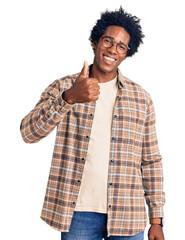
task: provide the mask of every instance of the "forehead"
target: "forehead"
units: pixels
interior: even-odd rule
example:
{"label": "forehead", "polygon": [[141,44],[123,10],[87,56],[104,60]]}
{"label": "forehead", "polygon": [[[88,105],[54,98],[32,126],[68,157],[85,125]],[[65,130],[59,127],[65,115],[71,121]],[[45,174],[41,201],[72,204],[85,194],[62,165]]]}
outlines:
{"label": "forehead", "polygon": [[114,38],[115,41],[117,42],[121,41],[125,43],[129,43],[130,37],[130,36],[127,31],[123,28],[118,26],[108,26],[105,31],[105,33],[101,36],[106,36],[106,35],[111,37]]}

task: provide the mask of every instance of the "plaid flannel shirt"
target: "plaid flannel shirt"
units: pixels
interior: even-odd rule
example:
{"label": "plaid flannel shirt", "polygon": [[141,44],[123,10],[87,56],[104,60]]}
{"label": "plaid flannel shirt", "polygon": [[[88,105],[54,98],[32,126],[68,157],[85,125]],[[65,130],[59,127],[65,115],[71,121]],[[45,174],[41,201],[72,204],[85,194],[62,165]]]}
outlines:
{"label": "plaid flannel shirt", "polygon": [[[112,120],[110,151],[107,188],[108,188],[107,203],[107,226],[108,236],[112,235],[119,236],[129,236],[137,234],[145,229],[147,222],[147,214],[145,206],[145,200],[149,208],[149,218],[157,218],[164,217],[163,206],[165,202],[165,194],[163,191],[163,171],[161,157],[158,147],[158,142],[155,127],[155,115],[153,103],[149,93],[140,86],[122,75],[118,68],[117,75],[117,92]],[[91,129],[96,105],[96,101],[81,103],[69,104],[62,97],[62,93],[72,86],[79,74],[77,73],[56,80],[48,86],[41,96],[40,100],[32,111],[28,115],[24,117],[21,123],[21,133],[24,141],[28,143],[36,143],[46,136],[57,126],[57,131],[55,144],[48,182],[41,215],[41,219],[55,229],[61,232],[68,232],[77,200],[87,153],[89,140],[91,136]]]}

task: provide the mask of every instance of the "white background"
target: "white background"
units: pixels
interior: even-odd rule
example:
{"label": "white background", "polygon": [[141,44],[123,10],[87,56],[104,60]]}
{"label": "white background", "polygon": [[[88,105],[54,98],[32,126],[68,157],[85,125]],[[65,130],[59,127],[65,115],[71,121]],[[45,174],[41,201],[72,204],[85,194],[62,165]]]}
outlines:
{"label": "white background", "polygon": [[[25,240],[40,239],[38,240],[60,239],[60,233],[50,227],[40,219],[40,215],[44,198],[50,167],[55,138],[55,130],[46,138],[35,144],[27,144],[23,142],[19,129],[22,118],[31,111],[39,99],[41,94],[48,85],[56,79],[69,74],[80,72],[83,66],[83,61],[87,60],[90,64],[93,60],[93,53],[88,39],[90,31],[102,12],[107,9],[112,10],[118,9],[121,4],[127,11],[140,18],[143,31],[145,35],[144,43],[140,48],[138,53],[134,56],[125,60],[120,66],[122,73],[146,89],[152,96],[156,112],[156,124],[160,151],[163,158],[166,197],[165,212],[165,224],[164,231],[167,240],[184,239],[184,216],[185,212],[184,199],[185,163],[184,148],[185,121],[184,106],[184,61],[185,49],[184,22],[185,22],[183,1],[174,1],[160,0],[150,1],[146,0],[88,1],[62,1],[35,0],[29,1],[23,0],[11,1],[6,0],[0,2],[0,49],[1,113],[0,122],[1,129],[0,174],[0,239],[7,240],[14,239]],[[148,224],[145,234],[147,239]]]}

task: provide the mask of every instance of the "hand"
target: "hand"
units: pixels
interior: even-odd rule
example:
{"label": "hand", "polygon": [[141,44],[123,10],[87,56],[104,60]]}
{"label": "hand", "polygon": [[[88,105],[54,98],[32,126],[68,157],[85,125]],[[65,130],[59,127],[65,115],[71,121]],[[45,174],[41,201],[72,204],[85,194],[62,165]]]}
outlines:
{"label": "hand", "polygon": [[164,240],[164,236],[162,227],[160,225],[154,224],[152,225],[151,226],[148,232],[148,239],[151,240]]}
{"label": "hand", "polygon": [[85,61],[84,64],[84,66],[81,72],[75,82],[73,86],[69,89],[64,92],[62,97],[63,97],[64,100],[71,104],[77,103],[81,103],[95,101],[98,99],[98,95],[100,94],[99,88],[100,90],[99,84],[98,86],[99,81],[97,79],[93,78],[89,78],[87,77],[88,71],[89,66],[87,61]]}

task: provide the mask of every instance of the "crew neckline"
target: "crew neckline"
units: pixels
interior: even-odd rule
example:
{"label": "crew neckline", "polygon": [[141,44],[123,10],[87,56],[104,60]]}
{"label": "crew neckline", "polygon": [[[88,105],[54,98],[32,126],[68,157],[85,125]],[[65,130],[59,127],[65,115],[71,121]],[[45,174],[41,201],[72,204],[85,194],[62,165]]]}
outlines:
{"label": "crew neckline", "polygon": [[99,82],[98,84],[104,85],[105,84],[109,84],[115,82],[117,79],[117,74],[116,77],[113,79],[106,82]]}

